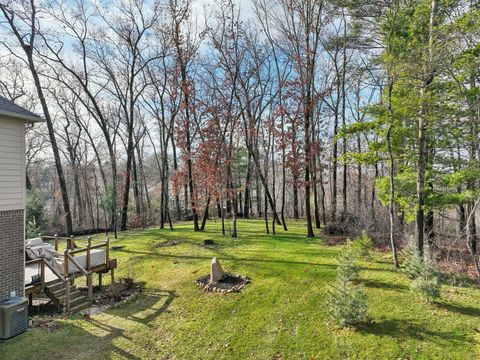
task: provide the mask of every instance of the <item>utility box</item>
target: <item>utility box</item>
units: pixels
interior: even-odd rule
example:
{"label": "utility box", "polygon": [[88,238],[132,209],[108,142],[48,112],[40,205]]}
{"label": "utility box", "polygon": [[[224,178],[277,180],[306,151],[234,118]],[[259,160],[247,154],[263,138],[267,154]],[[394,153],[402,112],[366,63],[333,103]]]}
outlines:
{"label": "utility box", "polygon": [[9,339],[26,331],[28,327],[28,301],[26,298],[18,297],[14,297],[0,302],[0,339],[3,340]]}

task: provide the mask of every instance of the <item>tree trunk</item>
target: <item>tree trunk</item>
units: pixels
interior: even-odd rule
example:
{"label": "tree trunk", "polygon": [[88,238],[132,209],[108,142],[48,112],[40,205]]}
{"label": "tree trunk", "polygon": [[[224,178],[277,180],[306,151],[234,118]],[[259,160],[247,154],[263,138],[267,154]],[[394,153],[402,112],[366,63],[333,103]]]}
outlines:
{"label": "tree trunk", "polygon": [[424,254],[425,222],[425,195],[427,144],[428,112],[428,105],[425,99],[429,90],[429,87],[433,81],[434,75],[432,60],[433,52],[432,46],[433,44],[433,32],[435,23],[436,5],[436,0],[431,1],[430,13],[428,58],[428,62],[426,68],[426,77],[423,83],[421,91],[422,107],[418,123],[418,153],[417,176],[416,186],[417,192],[416,232],[416,239],[418,251],[422,258]]}
{"label": "tree trunk", "polygon": [[200,231],[204,231],[205,229],[206,222],[208,218],[209,209],[210,201],[211,200],[210,196],[208,196],[207,201],[205,208],[201,225]]}
{"label": "tree trunk", "polygon": [[121,231],[127,230],[128,214],[129,199],[131,180],[132,165],[132,161],[134,153],[133,134],[133,126],[132,121],[134,120],[130,118],[129,123],[127,149],[127,157],[126,170],[125,174],[122,205],[121,224]]}
{"label": "tree trunk", "polygon": [[293,207],[294,219],[299,219],[299,208],[298,189],[298,176],[294,175],[293,178]]}
{"label": "tree trunk", "polygon": [[244,199],[243,216],[246,220],[250,218],[249,210],[250,196],[250,192],[251,172],[251,157],[252,156],[248,155],[247,166],[247,170],[245,184],[245,195]]}

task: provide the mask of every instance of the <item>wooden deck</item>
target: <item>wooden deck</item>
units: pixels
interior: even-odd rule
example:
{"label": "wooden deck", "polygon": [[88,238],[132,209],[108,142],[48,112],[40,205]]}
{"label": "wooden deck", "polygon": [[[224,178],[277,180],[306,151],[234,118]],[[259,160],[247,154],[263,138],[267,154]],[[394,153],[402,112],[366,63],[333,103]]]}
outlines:
{"label": "wooden deck", "polygon": [[[38,266],[40,265],[34,263],[30,263],[25,265],[25,274],[24,272],[25,280],[25,285],[27,288],[30,284],[31,286],[32,278],[35,274],[41,277],[41,266]],[[45,283],[53,282],[54,281],[59,280],[59,278],[50,268],[46,267],[45,270]]]}
{"label": "wooden deck", "polygon": [[[63,263],[55,267],[43,257],[34,260],[26,261],[24,274],[25,284],[25,295],[32,299],[33,293],[46,292],[50,285],[62,283],[68,288],[75,278],[85,276],[87,285],[90,303],[93,299],[93,286],[92,275],[95,273],[100,274],[99,281],[101,281],[101,274],[110,272],[112,281],[114,283],[114,270],[117,266],[117,262],[115,258],[110,258],[109,254],[110,252],[109,239],[93,244],[90,236],[86,241],[86,247],[80,247],[82,239],[66,238],[54,237],[41,237],[45,242],[54,241],[55,248],[58,253],[61,241],[65,241],[66,246],[63,252]],[[67,300],[67,311],[69,311],[69,305]]]}

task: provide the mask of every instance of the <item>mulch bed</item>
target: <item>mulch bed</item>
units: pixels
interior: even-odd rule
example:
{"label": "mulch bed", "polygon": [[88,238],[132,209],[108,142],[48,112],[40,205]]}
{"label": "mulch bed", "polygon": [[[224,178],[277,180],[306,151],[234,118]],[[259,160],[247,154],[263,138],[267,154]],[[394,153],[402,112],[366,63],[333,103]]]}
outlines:
{"label": "mulch bed", "polygon": [[40,328],[44,330],[49,333],[53,332],[63,327],[63,324],[55,320],[59,319],[58,318],[54,316],[44,316],[42,317],[35,317],[31,320],[30,325],[31,328]]}
{"label": "mulch bed", "polygon": [[[143,291],[143,284],[135,282],[132,278],[121,278],[113,287],[109,285],[100,287],[96,286],[93,293],[94,303],[96,307],[105,307],[107,308],[124,302]],[[89,289],[85,288],[80,288],[81,291],[87,293]]]}
{"label": "mulch bed", "polygon": [[210,274],[208,274],[199,278],[195,281],[196,285],[202,288],[204,292],[230,293],[235,292],[239,292],[246,284],[250,283],[250,279],[244,276],[239,275],[235,274],[225,274],[221,281],[215,282],[210,282]]}

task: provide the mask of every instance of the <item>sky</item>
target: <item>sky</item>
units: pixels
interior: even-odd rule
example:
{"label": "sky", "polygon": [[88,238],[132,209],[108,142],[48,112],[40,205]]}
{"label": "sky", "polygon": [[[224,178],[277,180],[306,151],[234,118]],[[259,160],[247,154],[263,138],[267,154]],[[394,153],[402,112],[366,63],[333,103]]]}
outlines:
{"label": "sky", "polygon": [[[240,9],[240,16],[241,20],[246,20],[253,15],[252,4],[253,6],[252,0],[234,0],[234,1]],[[213,2],[208,0],[194,0],[193,7],[193,11],[197,14],[199,22],[203,22],[204,14],[204,8],[209,6]]]}

